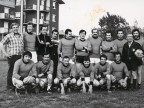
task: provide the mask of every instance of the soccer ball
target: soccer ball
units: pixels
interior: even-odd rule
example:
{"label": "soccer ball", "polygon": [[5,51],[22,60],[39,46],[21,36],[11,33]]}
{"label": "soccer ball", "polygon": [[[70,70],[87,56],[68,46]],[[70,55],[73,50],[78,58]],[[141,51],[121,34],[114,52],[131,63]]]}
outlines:
{"label": "soccer ball", "polygon": [[143,53],[143,51],[139,49],[138,48],[135,52],[136,57],[141,58],[144,56]]}

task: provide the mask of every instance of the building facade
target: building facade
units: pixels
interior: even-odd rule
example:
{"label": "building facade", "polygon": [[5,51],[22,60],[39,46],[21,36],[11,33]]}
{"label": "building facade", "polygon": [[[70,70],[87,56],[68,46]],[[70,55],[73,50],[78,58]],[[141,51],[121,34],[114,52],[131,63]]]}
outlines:
{"label": "building facade", "polygon": [[[65,3],[61,0],[23,0],[23,23],[22,30],[24,33],[26,29],[26,25],[28,22],[32,22],[34,25],[34,32],[37,32],[37,35],[40,31],[40,29],[43,24],[47,25],[48,27],[48,34],[50,34],[53,29],[55,29],[59,30],[59,5]],[[0,0],[0,40],[8,33],[10,32],[10,27],[11,23],[16,22],[20,24],[21,20],[21,0]],[[39,28],[38,33],[37,31],[37,27]],[[1,52],[0,55],[1,57]]]}
{"label": "building facade", "polygon": [[[25,32],[25,27],[28,22],[32,22],[34,25],[34,31],[36,32],[37,21],[37,17],[38,11],[39,13],[39,28],[44,24],[48,26],[48,33],[52,33],[50,32],[54,29],[58,29],[59,31],[59,5],[65,3],[62,0],[23,0],[23,32]],[[10,26],[12,22],[16,22],[20,24],[21,14],[21,0],[0,0],[0,34],[0,41],[9,31],[10,33]],[[38,10],[38,5],[39,6],[39,12]],[[39,3],[37,2],[39,1]]]}

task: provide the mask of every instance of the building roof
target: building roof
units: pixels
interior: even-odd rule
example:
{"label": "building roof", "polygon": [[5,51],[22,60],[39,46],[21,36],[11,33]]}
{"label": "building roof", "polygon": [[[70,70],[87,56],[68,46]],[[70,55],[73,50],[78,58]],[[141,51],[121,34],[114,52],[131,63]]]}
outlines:
{"label": "building roof", "polygon": [[58,2],[60,4],[65,4],[63,0],[52,0]]}

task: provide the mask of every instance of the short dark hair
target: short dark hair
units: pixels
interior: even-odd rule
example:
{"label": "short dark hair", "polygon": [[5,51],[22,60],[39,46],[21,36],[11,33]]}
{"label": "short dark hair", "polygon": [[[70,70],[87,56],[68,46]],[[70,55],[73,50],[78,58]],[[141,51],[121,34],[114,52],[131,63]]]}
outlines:
{"label": "short dark hair", "polygon": [[19,24],[15,22],[10,25],[11,30],[14,25],[20,26],[19,25]]}
{"label": "short dark hair", "polygon": [[100,56],[100,61],[102,57],[106,59],[107,61],[107,56],[103,54],[101,55]]}
{"label": "short dark hair", "polygon": [[49,55],[50,58],[50,53],[48,52],[44,52],[42,55],[43,58],[45,55]]}
{"label": "short dark hair", "polygon": [[140,33],[139,29],[135,28],[137,29],[133,29],[132,32],[132,36],[133,34],[133,33],[137,31],[139,33],[139,37],[140,37]]}
{"label": "short dark hair", "polygon": [[32,59],[32,53],[29,51],[25,51],[23,54],[23,59],[25,55],[27,55],[31,57]]}
{"label": "short dark hair", "polygon": [[83,32],[85,32],[85,36],[86,35],[86,31],[82,29],[82,30],[79,31],[79,34]]}
{"label": "short dark hair", "polygon": [[84,57],[83,63],[85,61],[90,61],[90,60],[89,56],[88,56]]}
{"label": "short dark hair", "polygon": [[117,35],[119,31],[122,31],[124,33],[123,29],[118,29],[117,31]]}
{"label": "short dark hair", "polygon": [[55,29],[53,31],[52,29],[52,34],[55,32],[59,32],[57,31],[59,30]]}
{"label": "short dark hair", "polygon": [[111,33],[111,37],[112,36],[112,32],[111,31],[107,31],[106,30],[105,35],[108,33]]}
{"label": "short dark hair", "polygon": [[63,60],[66,59],[71,59],[67,56],[65,56],[64,55]]}
{"label": "short dark hair", "polygon": [[117,56],[115,55],[120,55],[121,58],[122,56],[123,55],[119,52],[116,52],[114,55],[115,58]]}
{"label": "short dark hair", "polygon": [[48,26],[44,24],[44,26],[43,24],[40,29],[41,31],[43,27],[47,27],[48,29]]}
{"label": "short dark hair", "polygon": [[93,34],[93,30],[97,30],[98,32],[98,29],[97,28],[93,28],[91,31]]}
{"label": "short dark hair", "polygon": [[72,32],[72,30],[70,29],[66,29],[65,32],[65,34],[68,34],[68,32]]}
{"label": "short dark hair", "polygon": [[27,26],[30,25],[32,25],[32,28],[34,26],[32,22],[30,20],[27,24]]}

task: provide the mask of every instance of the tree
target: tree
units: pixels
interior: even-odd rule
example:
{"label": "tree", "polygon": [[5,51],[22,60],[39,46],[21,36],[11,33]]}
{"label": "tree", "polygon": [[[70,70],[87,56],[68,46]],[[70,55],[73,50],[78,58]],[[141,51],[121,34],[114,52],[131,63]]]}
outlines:
{"label": "tree", "polygon": [[99,21],[99,24],[101,28],[101,35],[104,36],[105,36],[105,32],[107,31],[111,31],[112,33],[113,38],[115,39],[117,35],[115,34],[117,34],[117,30],[119,29],[123,29],[126,36],[126,33],[130,32],[130,28],[128,23],[125,19],[118,15],[110,15],[109,11],[108,13],[107,11],[107,16],[103,16]]}

